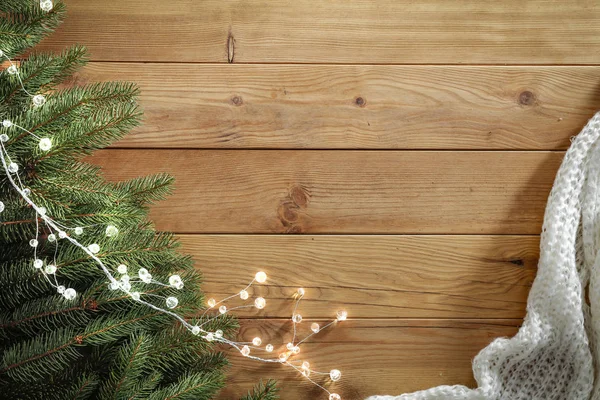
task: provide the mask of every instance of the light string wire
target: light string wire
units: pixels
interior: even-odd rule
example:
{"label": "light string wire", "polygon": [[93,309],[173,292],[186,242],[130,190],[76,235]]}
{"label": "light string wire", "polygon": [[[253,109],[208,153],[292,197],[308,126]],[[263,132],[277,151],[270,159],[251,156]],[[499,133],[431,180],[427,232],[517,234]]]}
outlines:
{"label": "light string wire", "polygon": [[[262,350],[271,354],[275,347],[271,344],[261,347],[262,341],[261,337],[256,337],[250,342],[237,342],[224,337],[222,331],[218,330],[213,332],[203,329],[205,325],[224,315],[236,310],[250,308],[262,309],[266,307],[266,300],[262,297],[256,297],[253,305],[245,305],[229,308],[224,304],[238,295],[243,300],[249,300],[248,290],[256,283],[266,283],[267,275],[263,272],[258,272],[253,280],[240,291],[219,301],[208,299],[208,306],[200,318],[202,321],[208,312],[219,306],[217,314],[198,325],[194,325],[177,313],[169,310],[178,307],[178,298],[171,296],[166,298],[152,293],[142,293],[132,290],[131,283],[140,283],[182,289],[184,284],[179,275],[170,276],[168,285],[153,279],[151,274],[144,267],[138,270],[139,280],[131,280],[125,264],[120,264],[116,269],[121,275],[120,279],[116,278],[100,258],[96,255],[100,249],[98,244],[84,245],[65,231],[72,231],[77,235],[83,234],[83,227],[69,227],[62,223],[54,220],[48,215],[46,209],[34,203],[30,196],[30,190],[23,185],[18,172],[19,168],[18,164],[12,160],[4,143],[9,141],[9,136],[3,133],[0,137],[0,161],[9,182],[19,195],[35,212],[36,238],[30,240],[29,244],[33,249],[34,260],[32,265],[40,271],[49,284],[68,300],[74,300],[77,296],[76,290],[59,284],[56,277],[59,240],[65,239],[95,261],[107,278],[109,289],[122,291],[134,301],[178,320],[186,329],[208,341],[226,344],[240,352],[245,358],[266,363],[277,363],[291,368],[300,373],[307,381],[320,388],[327,393],[329,400],[341,400],[340,395],[332,392],[312,379],[310,375],[328,375],[331,381],[338,381],[341,377],[341,372],[337,368],[325,373],[311,369],[309,361],[293,360],[294,356],[300,353],[300,345],[316,334],[338,322],[346,320],[347,316],[346,311],[338,311],[335,319],[322,327],[316,322],[311,324],[311,333],[296,343],[297,326],[302,320],[302,316],[297,313],[300,302],[306,293],[301,287],[294,295],[296,299],[291,319],[293,326],[293,338],[286,346],[287,351],[281,352],[277,358],[269,358],[250,355],[251,349]],[[30,93],[25,87],[18,66],[0,49],[0,58],[5,58],[10,65],[3,73],[16,76],[21,89],[32,99],[34,109],[41,107],[47,102],[44,95]],[[40,236],[40,219],[49,233],[46,240],[55,244],[53,263],[44,265],[44,261],[38,258],[37,250]],[[5,129],[15,128],[39,140],[39,148],[43,151],[49,151],[53,145],[50,138],[41,138],[27,129],[5,118],[1,123]],[[163,308],[142,299],[142,295],[163,299],[168,309]],[[40,8],[48,13],[53,7],[52,0],[40,0]],[[109,224],[106,228],[106,236],[110,237],[118,235],[118,228]],[[0,214],[5,208],[4,203],[0,201]],[[302,362],[301,367],[296,366],[291,362]],[[84,227],[100,226],[104,224],[92,224]]]}

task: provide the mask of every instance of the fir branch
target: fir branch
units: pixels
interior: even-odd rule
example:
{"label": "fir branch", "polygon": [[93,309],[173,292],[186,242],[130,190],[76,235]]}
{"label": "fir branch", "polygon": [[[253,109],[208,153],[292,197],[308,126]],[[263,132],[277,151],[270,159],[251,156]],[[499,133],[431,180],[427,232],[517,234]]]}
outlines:
{"label": "fir branch", "polygon": [[277,394],[279,390],[276,386],[276,382],[272,380],[268,380],[264,385],[262,381],[257,385],[253,388],[252,392],[248,392],[248,394],[239,400],[275,400],[279,398]]}

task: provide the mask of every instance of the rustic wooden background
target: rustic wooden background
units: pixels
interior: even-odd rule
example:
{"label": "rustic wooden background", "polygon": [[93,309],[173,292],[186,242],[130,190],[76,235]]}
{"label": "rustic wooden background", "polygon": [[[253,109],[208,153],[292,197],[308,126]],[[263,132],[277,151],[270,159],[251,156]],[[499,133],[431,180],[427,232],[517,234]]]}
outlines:
{"label": "rustic wooden background", "polygon": [[[470,368],[471,358],[495,337],[514,335],[524,314],[527,294],[536,272],[539,236],[546,197],[569,141],[600,106],[600,5],[598,1],[362,0],[325,1],[241,0],[66,0],[70,15],[57,34],[41,46],[54,51],[77,42],[89,46],[92,61],[75,81],[131,80],[140,83],[146,124],[115,147],[98,153],[94,159],[112,180],[165,171],[177,176],[176,193],[151,212],[158,229],[176,231],[204,274],[206,292],[218,297],[239,289],[258,268],[269,272],[269,307],[261,315],[244,314],[242,337],[289,333],[290,294],[300,285],[308,290],[301,310],[307,320],[326,320],[340,307],[346,307],[352,319],[308,344],[302,353],[321,371],[339,367],[345,378],[335,388],[348,400],[378,393],[400,393],[442,384],[475,384]],[[279,378],[284,400],[322,399],[324,395],[279,366],[257,365],[234,356],[229,383],[221,399],[236,398],[260,378]]]}

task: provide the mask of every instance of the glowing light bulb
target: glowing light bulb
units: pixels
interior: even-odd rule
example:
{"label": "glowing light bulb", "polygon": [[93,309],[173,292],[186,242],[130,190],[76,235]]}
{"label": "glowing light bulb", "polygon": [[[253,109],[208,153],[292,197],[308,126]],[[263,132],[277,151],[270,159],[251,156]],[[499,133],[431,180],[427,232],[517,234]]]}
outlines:
{"label": "glowing light bulb", "polygon": [[90,245],[89,244],[88,248],[91,253],[96,254],[100,251],[100,248],[98,244],[95,243]]}
{"label": "glowing light bulb", "polygon": [[39,207],[38,212],[39,214],[43,216],[46,215],[47,211],[45,207]]}
{"label": "glowing light bulb", "polygon": [[121,282],[120,285],[121,289],[127,292],[131,289],[131,283],[130,285],[129,281],[125,281],[127,282]]}
{"label": "glowing light bulb", "polygon": [[212,299],[209,299],[207,303],[210,308],[214,307],[216,304],[216,300],[214,298],[210,298]]}
{"label": "glowing light bulb", "polygon": [[8,171],[12,173],[14,173],[18,172],[19,167],[16,163],[12,162],[8,165]]}
{"label": "glowing light bulb", "polygon": [[258,309],[264,309],[266,305],[266,300],[263,298],[261,297],[259,297],[255,299],[255,307]]}
{"label": "glowing light bulb", "polygon": [[7,71],[10,75],[14,75],[18,73],[18,70],[16,66],[14,65],[12,65],[8,67]]}
{"label": "glowing light bulb", "polygon": [[225,314],[227,311],[227,307],[225,305],[221,305],[219,308],[219,312],[222,314]]}
{"label": "glowing light bulb", "polygon": [[105,235],[108,237],[114,237],[118,235],[119,231],[116,227],[112,225],[108,225],[105,231]]}
{"label": "glowing light bulb", "polygon": [[260,337],[256,337],[252,340],[252,344],[255,346],[260,346],[262,343],[262,339]]}
{"label": "glowing light bulb", "polygon": [[32,247],[37,247],[38,245],[38,241],[36,239],[32,239],[29,241],[29,245]]}
{"label": "glowing light bulb", "polygon": [[[24,188],[22,191],[25,196],[29,196],[31,194],[31,190],[28,188]],[[1,137],[0,139],[1,141]]]}
{"label": "glowing light bulb", "polygon": [[130,279],[129,275],[125,274],[126,275],[121,276],[121,281],[124,282],[129,282],[130,280]]}
{"label": "glowing light bulb", "polygon": [[223,337],[223,331],[219,329],[220,330],[216,330],[214,334],[216,338],[220,338],[219,339]]}
{"label": "glowing light bulb", "polygon": [[294,346],[291,351],[292,351],[292,353],[296,355],[300,353],[300,347],[298,346]]}
{"label": "glowing light bulb", "polygon": [[109,289],[112,290],[117,290],[119,287],[119,283],[116,281],[112,281],[109,285]]}
{"label": "glowing light bulb", "polygon": [[302,364],[301,368],[304,370],[306,370],[310,369],[310,363],[308,361],[304,361]]}
{"label": "glowing light bulb", "polygon": [[320,331],[320,325],[317,323],[313,323],[312,322],[311,327],[312,332],[317,333]]}
{"label": "glowing light bulb", "polygon": [[64,291],[63,296],[68,300],[72,300],[76,297],[76,293],[77,294],[75,290],[71,288],[69,288]]}
{"label": "glowing light bulb", "polygon": [[4,203],[0,201],[0,212],[4,211],[5,207]]}
{"label": "glowing light bulb", "polygon": [[48,12],[52,10],[53,8],[53,2],[50,0],[41,0],[40,3],[40,7],[43,11]]}
{"label": "glowing light bulb", "polygon": [[149,275],[149,271],[145,268],[140,268],[138,271],[138,275],[140,279],[144,281],[145,278]]}
{"label": "glowing light bulb", "polygon": [[127,272],[127,266],[125,264],[121,264],[117,267],[117,271],[122,274],[128,273]]}
{"label": "glowing light bulb", "polygon": [[347,312],[343,310],[339,310],[336,315],[337,321],[345,321],[347,318]]}
{"label": "glowing light bulb", "polygon": [[341,377],[341,372],[339,371],[340,370],[335,369],[331,370],[329,375],[330,375],[331,380],[335,382],[335,381],[339,381]]}
{"label": "glowing light bulb", "polygon": [[293,343],[289,342],[288,344],[287,342],[286,348],[291,351],[293,349],[294,345]]}
{"label": "glowing light bulb", "polygon": [[297,295],[300,297],[303,297],[305,294],[305,290],[303,288],[299,288],[297,291]]}
{"label": "glowing light bulb", "polygon": [[214,336],[213,333],[209,332],[204,338],[208,341],[210,342],[214,340]]}
{"label": "glowing light bulb", "polygon": [[65,286],[60,285],[60,286],[57,287],[57,291],[59,294],[63,294],[64,293],[66,289]]}
{"label": "glowing light bulb", "polygon": [[0,141],[4,143],[8,141],[9,140],[9,136],[5,134],[1,134],[0,137]]}
{"label": "glowing light bulb", "polygon": [[139,301],[141,296],[139,292],[133,292],[132,291],[131,296],[134,300]]}
{"label": "glowing light bulb", "polygon": [[299,314],[294,314],[292,318],[292,321],[295,323],[300,323],[302,320],[302,316]]}
{"label": "glowing light bulb", "polygon": [[246,345],[244,345],[241,350],[241,354],[246,357],[249,356],[250,352],[250,348]]}
{"label": "glowing light bulb", "polygon": [[12,121],[11,121],[7,119],[6,119],[2,121],[2,124],[4,128],[9,128],[13,126],[13,125]]}
{"label": "glowing light bulb", "polygon": [[270,352],[269,353],[273,351],[274,350],[274,346],[271,344],[267,344],[265,348],[266,352]]}
{"label": "glowing light bulb", "polygon": [[46,274],[53,274],[55,273],[57,269],[55,265],[51,264],[50,264],[46,266],[45,269]]}
{"label": "glowing light bulb", "polygon": [[249,297],[249,293],[245,290],[241,290],[239,294],[241,299],[243,300],[247,300]]}
{"label": "glowing light bulb", "polygon": [[178,304],[178,299],[175,297],[174,297],[171,296],[166,299],[166,303],[167,307],[172,309],[176,307]]}
{"label": "glowing light bulb", "polygon": [[80,235],[83,234],[83,228],[81,227],[76,227],[74,230],[74,231],[76,235]]}
{"label": "glowing light bulb", "polygon": [[279,355],[279,358],[280,362],[284,362],[288,360],[289,356],[287,353],[283,353]]}
{"label": "glowing light bulb", "polygon": [[179,290],[183,288],[184,286],[184,284],[180,276],[178,275],[173,275],[169,277],[169,285]]}
{"label": "glowing light bulb", "polygon": [[33,264],[36,269],[39,269],[43,267],[43,261],[40,259],[36,259],[35,261],[34,259],[34,264]]}
{"label": "glowing light bulb", "polygon": [[341,398],[339,394],[335,393],[331,393],[329,396],[329,400],[341,400]]}
{"label": "glowing light bulb", "polygon": [[197,326],[193,326],[191,330],[192,334],[197,335],[199,335],[201,331],[200,327],[196,325]]}
{"label": "glowing light bulb", "polygon": [[41,150],[44,151],[49,151],[52,147],[52,143],[51,139],[47,138],[41,138],[38,145]]}
{"label": "glowing light bulb", "polygon": [[64,231],[59,231],[58,234],[59,238],[63,239],[67,237],[67,233]]}
{"label": "glowing light bulb", "polygon": [[38,95],[33,96],[32,100],[33,104],[35,107],[39,107],[45,104],[46,100],[44,96],[40,94],[36,94]]}
{"label": "glowing light bulb", "polygon": [[255,279],[258,283],[262,283],[266,282],[267,278],[267,276],[265,272],[261,271],[257,273],[256,272]]}
{"label": "glowing light bulb", "polygon": [[54,234],[49,234],[47,238],[49,242],[55,242],[56,240],[56,235]]}

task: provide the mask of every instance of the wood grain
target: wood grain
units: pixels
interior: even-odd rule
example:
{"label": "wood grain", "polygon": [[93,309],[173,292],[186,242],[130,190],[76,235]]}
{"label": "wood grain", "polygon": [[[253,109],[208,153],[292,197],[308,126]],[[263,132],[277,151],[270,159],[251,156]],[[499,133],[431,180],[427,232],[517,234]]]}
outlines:
{"label": "wood grain", "polygon": [[42,49],[58,49],[73,43],[86,43],[91,50],[92,59],[106,61],[229,62],[357,63],[496,64],[598,64],[598,50],[600,46],[600,4],[593,0],[561,1],[533,0],[529,1],[511,0],[490,3],[477,0],[446,1],[432,0],[388,0],[318,1],[291,2],[282,0],[259,1],[235,0],[208,0],[200,2],[185,0],[104,0],[101,8],[95,0],[67,0],[69,16],[57,35],[44,45]]}
{"label": "wood grain", "polygon": [[139,84],[142,92],[141,103],[145,111],[144,125],[116,146],[136,148],[273,148],[436,149],[566,149],[574,136],[600,106],[600,67],[502,67],[307,65],[235,65],[98,63],[93,63],[73,79],[78,84],[98,81],[129,80]]}
{"label": "wood grain", "polygon": [[[473,387],[475,383],[471,371],[471,361],[478,352],[495,338],[513,336],[516,332],[521,320],[483,320],[467,321],[445,320],[350,320],[322,332],[304,345],[298,359],[307,359],[317,371],[328,371],[336,367],[342,371],[342,380],[327,387],[338,392],[345,400],[361,400],[372,394],[400,394],[444,384],[461,384]],[[326,397],[322,391],[308,384],[293,371],[279,365],[270,365],[249,362],[234,352],[230,351],[232,365],[227,386],[221,394],[220,399],[234,399],[249,390],[253,384],[261,379],[274,378],[280,382],[282,399],[321,399]],[[290,338],[290,322],[277,320],[242,321],[240,340],[250,340],[256,336],[262,336],[264,342],[279,345]],[[309,326],[300,326],[305,330]],[[272,336],[273,331],[278,337]]]}
{"label": "wood grain", "polygon": [[539,234],[545,205],[554,176],[563,156],[561,152],[327,151],[167,150],[103,150],[92,157],[91,161],[104,167],[107,177],[112,180],[121,180],[159,172],[169,172],[177,178],[175,194],[167,200],[153,207],[151,215],[158,229],[184,233],[338,233]]}
{"label": "wood grain", "polygon": [[[264,270],[269,276],[267,284],[254,286],[254,296],[262,295],[268,299],[268,307],[258,315],[255,310],[238,314],[247,317],[290,318],[294,304],[292,296],[299,286],[305,288],[307,294],[301,303],[300,312],[313,318],[331,318],[337,309],[345,308],[353,318],[523,318],[529,288],[535,276],[538,257],[539,236],[443,236],[345,235],[341,236],[315,235],[181,235],[183,251],[193,257],[204,278],[203,289],[207,296],[222,299],[244,287],[257,271]],[[241,300],[235,299],[231,305],[243,304]]]}

